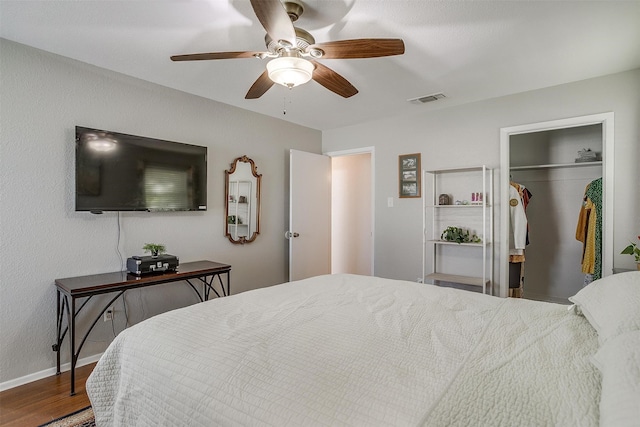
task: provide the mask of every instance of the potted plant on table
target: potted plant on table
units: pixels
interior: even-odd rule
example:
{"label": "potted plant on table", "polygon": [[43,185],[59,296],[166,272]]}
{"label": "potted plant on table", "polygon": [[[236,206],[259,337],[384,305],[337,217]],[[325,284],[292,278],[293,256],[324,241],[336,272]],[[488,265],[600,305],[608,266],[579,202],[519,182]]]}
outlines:
{"label": "potted plant on table", "polygon": [[[631,244],[624,248],[621,254],[626,254],[631,255],[634,257],[637,267],[638,270],[640,270],[640,249],[637,245],[637,244],[632,242]],[[639,241],[640,240],[640,236],[638,236]]]}
{"label": "potted plant on table", "polygon": [[142,249],[146,252],[150,252],[152,256],[152,257],[156,257],[161,254],[167,251],[165,245],[161,244],[150,243],[146,243],[143,247]]}

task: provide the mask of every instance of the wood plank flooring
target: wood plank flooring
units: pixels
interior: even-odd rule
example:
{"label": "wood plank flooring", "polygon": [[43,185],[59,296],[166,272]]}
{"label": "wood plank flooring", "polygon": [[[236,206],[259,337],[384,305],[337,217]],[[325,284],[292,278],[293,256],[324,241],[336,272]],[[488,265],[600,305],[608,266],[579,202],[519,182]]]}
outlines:
{"label": "wood plank flooring", "polygon": [[37,426],[90,405],[85,388],[85,382],[95,366],[94,363],[76,369],[76,395],[70,397],[70,375],[68,371],[60,374],[0,392],[0,426],[7,427],[22,427]]}

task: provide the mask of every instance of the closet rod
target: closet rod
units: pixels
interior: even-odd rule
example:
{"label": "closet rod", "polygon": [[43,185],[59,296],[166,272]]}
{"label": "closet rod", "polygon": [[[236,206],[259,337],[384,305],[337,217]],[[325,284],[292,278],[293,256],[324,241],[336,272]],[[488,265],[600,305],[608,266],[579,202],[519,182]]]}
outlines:
{"label": "closet rod", "polygon": [[566,163],[558,164],[533,165],[521,166],[514,166],[510,167],[510,171],[519,170],[545,169],[560,168],[571,168],[593,166],[601,166],[603,161],[594,161],[592,162]]}

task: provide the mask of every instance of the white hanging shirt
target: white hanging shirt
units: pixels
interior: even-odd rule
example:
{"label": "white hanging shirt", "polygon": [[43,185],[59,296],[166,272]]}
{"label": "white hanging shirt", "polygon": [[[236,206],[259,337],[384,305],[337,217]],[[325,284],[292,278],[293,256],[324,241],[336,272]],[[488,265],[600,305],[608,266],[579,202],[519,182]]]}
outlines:
{"label": "white hanging shirt", "polygon": [[510,215],[510,232],[509,255],[523,255],[526,246],[527,226],[527,219],[522,201],[517,189],[511,185],[509,185],[510,193],[509,197]]}

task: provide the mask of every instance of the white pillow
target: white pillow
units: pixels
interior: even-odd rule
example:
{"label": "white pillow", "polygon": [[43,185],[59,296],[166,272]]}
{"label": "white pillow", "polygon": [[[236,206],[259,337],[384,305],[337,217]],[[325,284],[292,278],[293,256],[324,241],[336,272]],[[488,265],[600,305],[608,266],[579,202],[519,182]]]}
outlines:
{"label": "white pillow", "polygon": [[593,282],[581,290],[575,295],[568,299],[577,305],[579,309],[598,333],[600,343],[603,344],[622,333],[640,330],[640,271],[611,275]]}
{"label": "white pillow", "polygon": [[619,335],[610,340],[598,350],[591,360],[600,371],[602,375],[602,383],[600,407],[600,425],[620,427],[631,426],[638,426],[640,421],[640,330]]}

